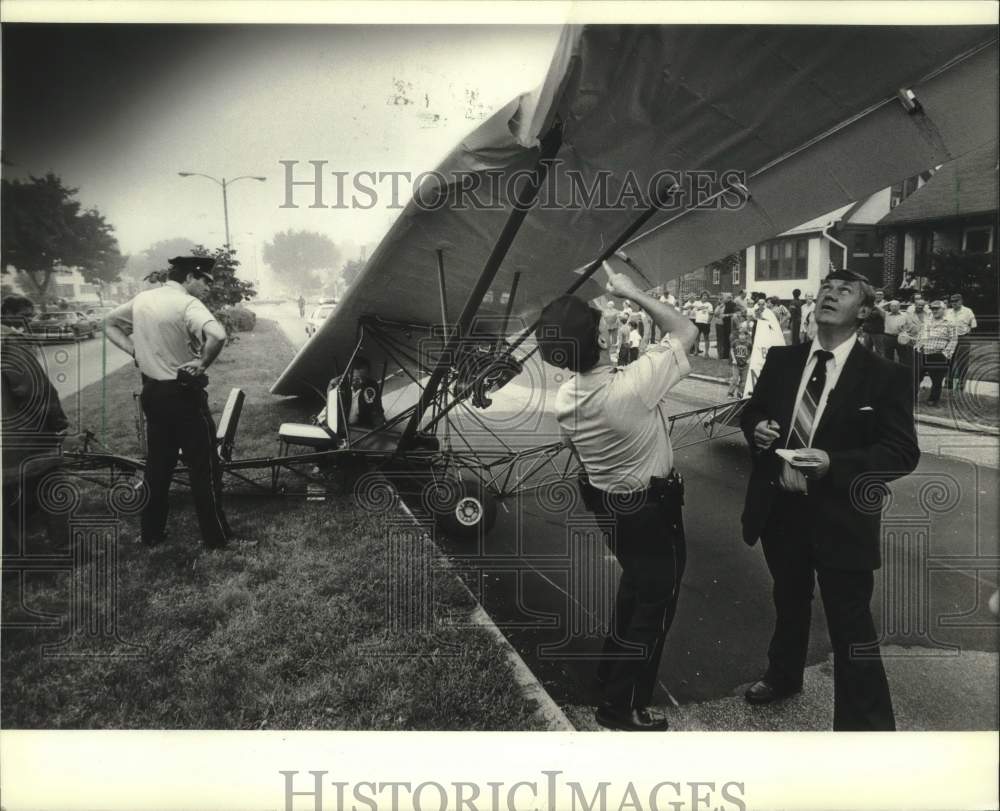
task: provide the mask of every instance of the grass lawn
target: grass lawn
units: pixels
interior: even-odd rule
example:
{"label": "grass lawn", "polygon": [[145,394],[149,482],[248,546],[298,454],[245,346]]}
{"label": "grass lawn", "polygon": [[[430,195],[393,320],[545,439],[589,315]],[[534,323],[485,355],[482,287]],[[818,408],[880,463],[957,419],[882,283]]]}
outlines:
{"label": "grass lawn", "polygon": [[[494,730],[543,728],[533,703],[520,696],[505,655],[484,630],[467,624],[473,600],[441,566],[437,552],[391,510],[360,509],[350,495],[328,495],[324,502],[229,494],[225,507],[236,532],[259,542],[258,546],[218,552],[202,550],[189,494],[175,487],[168,543],[150,550],[138,544],[138,517],[113,518],[108,512],[103,486],[79,483],[82,499],[73,516],[89,515],[117,527],[114,553],[75,564],[70,572],[27,574],[23,594],[26,606],[59,617],[55,627],[9,627],[20,615],[16,579],[4,572],[1,711],[7,728],[407,729]],[[257,329],[226,350],[211,371],[211,403],[217,416],[231,386],[238,385],[248,393],[237,442],[237,458],[274,453],[279,422],[303,418],[313,405],[273,398],[266,391],[293,353],[274,323],[259,319]],[[108,376],[109,446],[122,453],[137,451],[131,393],[138,380],[130,366]],[[78,617],[111,616],[108,605],[87,586],[109,569],[115,594],[117,639],[89,637],[85,623],[71,621],[71,594]],[[100,428],[101,385],[95,384],[82,392],[82,426]],[[399,584],[430,581],[434,587],[399,588]],[[42,650],[55,644],[60,657]]]}

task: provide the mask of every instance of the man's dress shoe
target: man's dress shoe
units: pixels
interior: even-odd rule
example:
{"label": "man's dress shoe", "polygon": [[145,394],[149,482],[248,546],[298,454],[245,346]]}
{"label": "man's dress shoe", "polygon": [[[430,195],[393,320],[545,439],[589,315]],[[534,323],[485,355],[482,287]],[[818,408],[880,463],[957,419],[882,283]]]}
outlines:
{"label": "man's dress shoe", "polygon": [[603,705],[595,712],[595,719],[600,725],[610,729],[629,731],[663,731],[669,728],[667,718],[654,716],[645,708],[618,709],[609,705]]}
{"label": "man's dress shoe", "polygon": [[762,679],[753,684],[745,693],[745,697],[748,703],[753,704],[766,704],[786,698],[801,692],[801,687],[789,689],[779,689],[767,681]]}

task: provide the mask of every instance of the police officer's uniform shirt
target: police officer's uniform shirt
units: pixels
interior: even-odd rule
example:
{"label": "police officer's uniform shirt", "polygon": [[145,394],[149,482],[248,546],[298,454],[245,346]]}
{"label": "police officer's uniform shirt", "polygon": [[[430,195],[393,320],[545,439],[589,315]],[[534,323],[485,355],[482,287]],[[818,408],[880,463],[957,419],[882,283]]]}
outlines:
{"label": "police officer's uniform shirt", "polygon": [[216,320],[203,302],[188,293],[180,283],[170,280],[161,287],[142,292],[128,302],[114,309],[107,318],[132,336],[136,360],[142,373],[155,380],[175,380],[179,366],[199,359],[206,325]]}
{"label": "police officer's uniform shirt", "polygon": [[666,428],[666,415],[661,407],[669,390],[691,370],[684,348],[677,339],[668,336],[649,347],[644,355],[622,370],[606,364],[574,376],[560,387],[556,396],[555,413],[561,429],[571,440],[582,461],[591,484],[605,491],[631,491],[645,489],[653,476],[666,477],[673,467],[673,454]]}

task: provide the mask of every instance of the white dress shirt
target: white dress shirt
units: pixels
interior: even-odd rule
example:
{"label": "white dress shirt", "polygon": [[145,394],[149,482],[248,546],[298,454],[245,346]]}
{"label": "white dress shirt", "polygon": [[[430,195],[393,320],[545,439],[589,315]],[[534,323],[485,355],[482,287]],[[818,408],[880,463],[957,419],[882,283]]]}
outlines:
{"label": "white dress shirt", "polygon": [[[820,423],[830,393],[836,385],[845,363],[857,340],[856,336],[852,335],[836,347],[832,349],[833,357],[826,362],[826,379],[823,391],[818,403],[809,440],[809,447],[811,447],[817,427]],[[795,425],[796,416],[805,392],[808,381],[811,376],[817,360],[815,354],[819,350],[824,350],[816,336],[810,345],[809,356],[803,372],[797,394],[795,409],[792,414],[791,425]]]}
{"label": "white dress shirt", "polygon": [[958,336],[960,337],[966,335],[972,330],[978,327],[974,313],[970,308],[963,306],[957,311],[949,306],[945,312],[945,319],[955,324]]}

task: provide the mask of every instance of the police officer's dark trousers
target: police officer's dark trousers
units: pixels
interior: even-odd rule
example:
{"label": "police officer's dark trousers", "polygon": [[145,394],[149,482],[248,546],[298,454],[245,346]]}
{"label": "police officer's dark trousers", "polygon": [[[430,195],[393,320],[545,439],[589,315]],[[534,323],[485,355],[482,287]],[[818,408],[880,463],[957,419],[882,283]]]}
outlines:
{"label": "police officer's dark trousers", "polygon": [[169,507],[169,489],[180,451],[187,468],[202,538],[206,546],[223,546],[231,534],[221,505],[221,467],[215,447],[216,427],[207,405],[207,395],[204,389],[183,387],[176,381],[159,381],[144,377],[141,401],[146,419],[147,449],[148,453],[145,476],[149,499],[142,515],[142,536],[145,543],[156,543],[164,537]]}
{"label": "police officer's dark trousers", "polygon": [[652,700],[664,643],[675,613],[686,560],[686,548],[682,516],[683,492],[679,480],[664,480],[639,497],[602,497],[594,512],[599,522],[609,530],[605,535],[607,546],[617,559],[622,571],[598,674],[603,702],[623,710],[648,706]]}

